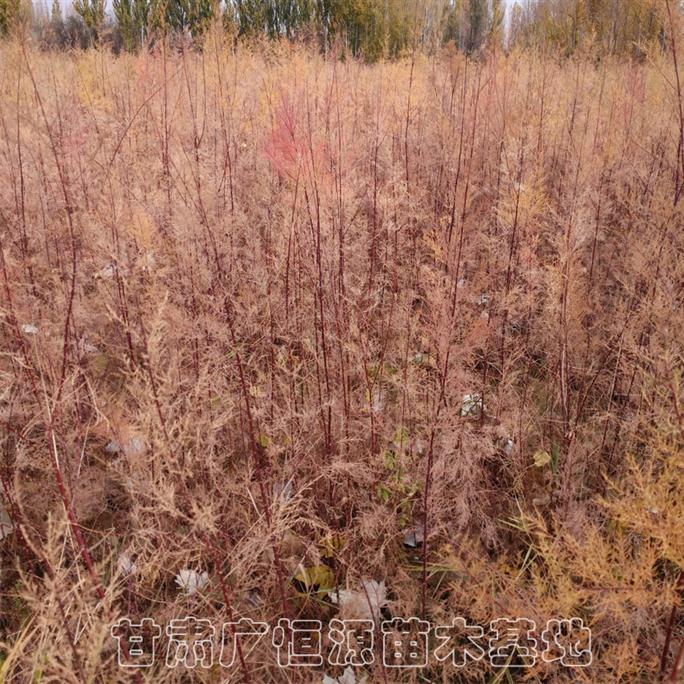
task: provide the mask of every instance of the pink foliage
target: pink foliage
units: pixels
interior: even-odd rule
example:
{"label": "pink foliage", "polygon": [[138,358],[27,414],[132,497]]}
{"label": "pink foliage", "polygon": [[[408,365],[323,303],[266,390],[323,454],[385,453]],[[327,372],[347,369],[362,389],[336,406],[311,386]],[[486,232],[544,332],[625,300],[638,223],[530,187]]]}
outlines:
{"label": "pink foliage", "polygon": [[282,94],[275,116],[274,126],[267,138],[264,150],[266,156],[280,176],[286,176],[294,179],[297,174],[299,164],[306,152],[306,142],[298,131],[297,116],[294,104],[287,94]]}
{"label": "pink foliage", "polygon": [[283,93],[275,113],[274,126],[267,136],[264,146],[264,153],[274,169],[281,178],[287,177],[293,180],[307,167],[314,173],[320,185],[324,187],[331,181],[330,172],[331,160],[326,142],[318,138],[315,133],[305,129],[303,125],[304,115],[288,94]]}

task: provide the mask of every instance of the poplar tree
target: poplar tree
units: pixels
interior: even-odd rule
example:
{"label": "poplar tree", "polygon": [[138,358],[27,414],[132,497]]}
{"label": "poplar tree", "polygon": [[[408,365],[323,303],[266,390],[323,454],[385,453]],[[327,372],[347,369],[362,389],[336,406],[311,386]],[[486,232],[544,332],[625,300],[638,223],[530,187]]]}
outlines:
{"label": "poplar tree", "polygon": [[81,19],[88,32],[89,38],[91,42],[96,44],[99,42],[101,29],[104,21],[105,9],[105,0],[75,0],[73,6],[75,11]]}

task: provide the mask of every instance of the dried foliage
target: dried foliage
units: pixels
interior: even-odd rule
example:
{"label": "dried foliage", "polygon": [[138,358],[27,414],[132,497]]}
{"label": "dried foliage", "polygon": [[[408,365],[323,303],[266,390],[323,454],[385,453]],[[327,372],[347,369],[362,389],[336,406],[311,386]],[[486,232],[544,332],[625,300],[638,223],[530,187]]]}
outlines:
{"label": "dried foliage", "polygon": [[[594,634],[594,664],[578,672],[540,662],[531,670],[494,672],[482,663],[459,672],[437,661],[401,681],[513,681],[652,682],[672,672],[684,635],[676,585],[684,564],[682,334],[684,328],[681,109],[671,55],[657,54],[641,62],[556,60],[527,52],[472,61],[452,54],[368,66],[350,59],[342,63],[293,47],[232,50],[215,31],[201,52],[156,52],[114,57],[108,51],[47,55],[12,42],[0,47],[1,492],[12,531],[0,541],[0,670],[6,682],[126,682],[108,627],[121,615],[169,620],[192,612],[220,623],[237,614],[272,623],[297,615],[327,622],[372,585],[374,611],[389,616],[421,615],[442,625],[458,615],[483,625],[498,617],[583,618]],[[265,640],[240,668],[196,672],[193,681],[288,681]],[[181,681],[181,674],[160,664],[140,681]],[[376,665],[368,681],[397,681]]]}

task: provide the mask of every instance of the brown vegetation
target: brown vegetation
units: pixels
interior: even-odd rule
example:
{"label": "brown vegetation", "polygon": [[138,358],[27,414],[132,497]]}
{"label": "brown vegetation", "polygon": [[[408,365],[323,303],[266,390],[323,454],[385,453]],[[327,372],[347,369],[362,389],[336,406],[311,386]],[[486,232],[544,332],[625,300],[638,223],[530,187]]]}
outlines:
{"label": "brown vegetation", "polygon": [[[109,627],[119,616],[152,617],[162,624],[191,612],[220,623],[237,614],[275,624],[278,618],[303,616],[328,622],[339,610],[328,594],[338,588],[361,593],[363,580],[385,581],[384,617],[422,615],[440,625],[459,615],[482,625],[497,617],[528,616],[542,626],[549,618],[581,616],[593,632],[594,663],[576,672],[553,664],[495,672],[482,663],[457,672],[446,662],[400,677],[374,665],[371,681],[653,682],[672,673],[684,637],[676,585],[684,560],[682,333],[684,328],[681,101],[671,55],[657,54],[638,63],[513,53],[472,60],[452,53],[368,66],[353,60],[335,62],[296,47],[233,50],[214,32],[201,52],[108,53],[44,54],[11,42],[0,47],[1,492],[14,531],[0,541],[0,671],[7,682],[117,682],[131,679],[118,665]],[[191,681],[320,681],[322,674],[279,670],[267,638],[240,668],[197,671]],[[187,597],[173,580],[184,567],[208,573],[208,585]],[[181,674],[159,663],[142,681],[181,681]]]}

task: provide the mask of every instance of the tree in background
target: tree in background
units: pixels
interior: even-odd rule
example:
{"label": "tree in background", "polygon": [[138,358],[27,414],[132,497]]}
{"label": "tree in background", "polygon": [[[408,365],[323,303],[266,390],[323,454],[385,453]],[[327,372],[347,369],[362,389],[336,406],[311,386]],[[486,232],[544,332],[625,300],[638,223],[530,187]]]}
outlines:
{"label": "tree in background", "polygon": [[134,18],[134,13],[132,5],[132,0],[113,0],[113,10],[121,37],[123,46],[126,50],[131,51],[138,45],[138,40],[142,41],[142,36],[135,23]]}
{"label": "tree in background", "polygon": [[52,0],[50,15],[44,40],[47,45],[62,48],[66,45],[66,34],[65,25],[60,0]]}
{"label": "tree in background", "polygon": [[560,50],[568,55],[581,46],[591,46],[599,52],[611,54],[624,54],[641,55],[645,46],[662,40],[664,28],[663,3],[659,0],[546,0],[535,2],[517,0],[511,11],[511,43],[527,47],[532,45]]}
{"label": "tree in background", "polygon": [[486,44],[493,45],[502,45],[505,9],[502,0],[450,0],[447,4],[445,13],[443,37],[445,42],[453,42],[458,49],[469,54],[476,52]]}
{"label": "tree in background", "polygon": [[489,27],[487,39],[489,44],[495,44],[499,46],[503,45],[504,41],[505,8],[505,4],[504,0],[491,0],[491,5]]}
{"label": "tree in background", "polygon": [[467,5],[468,11],[467,13],[468,27],[466,42],[464,47],[466,52],[470,54],[480,47],[483,41],[485,32],[485,15],[486,9],[484,0],[468,0]]}
{"label": "tree in background", "polygon": [[0,36],[8,34],[18,19],[20,14],[20,0],[0,0]]}
{"label": "tree in background", "polygon": [[267,22],[269,37],[274,38],[282,36],[289,39],[295,39],[304,27],[309,26],[315,15],[313,2],[309,0],[277,0],[273,2],[264,3],[267,8]]}
{"label": "tree in background", "polygon": [[385,17],[381,3],[370,0],[351,0],[340,4],[341,6],[335,22],[336,33],[341,36],[345,44],[353,55],[364,55],[370,62],[382,56],[384,50],[385,28]]}
{"label": "tree in background", "polygon": [[238,35],[247,36],[265,35],[271,39],[284,38],[293,39],[297,37],[302,29],[311,26],[317,13],[317,4],[324,4],[326,2],[318,3],[314,0],[228,0],[226,7],[226,14],[237,29]]}
{"label": "tree in background", "polygon": [[229,0],[224,14],[239,36],[265,36],[272,39],[285,38],[315,37],[322,51],[326,52],[334,45],[339,45],[350,51],[352,55],[361,55],[368,60],[374,60],[384,55],[396,56],[410,44],[413,33],[421,28],[419,17],[421,6],[442,5],[444,0],[434,0],[430,3],[405,0]]}
{"label": "tree in background", "polygon": [[214,0],[113,0],[113,9],[120,35],[122,46],[127,50],[134,50],[143,45],[154,32],[189,34],[193,39],[202,35],[210,22],[218,12],[218,3]]}
{"label": "tree in background", "polygon": [[156,21],[161,21],[164,29],[188,34],[194,38],[202,35],[217,11],[217,3],[213,0],[160,0],[155,15]]}
{"label": "tree in background", "polygon": [[104,22],[105,14],[105,0],[75,0],[73,6],[76,13],[81,19],[87,30],[90,40],[94,44],[98,44],[100,39],[101,31]]}
{"label": "tree in background", "polygon": [[[239,37],[314,41],[325,55],[332,49],[371,61],[384,57],[396,58],[418,46],[429,52],[450,41],[461,52],[475,54],[486,46],[531,47],[552,50],[568,55],[581,47],[598,53],[643,55],[647,45],[659,43],[664,46],[664,0],[517,0],[510,6],[508,26],[505,21],[506,0],[113,0],[112,6],[120,45],[128,50],[139,49],[153,34],[182,33],[195,40],[201,36],[213,18],[222,14],[227,29]],[[73,0],[78,19],[62,20],[54,8],[48,29],[54,34],[49,42],[58,45],[69,43],[68,35],[83,31],[88,45],[100,42],[105,18],[105,0]],[[20,4],[31,0],[0,0],[0,35],[8,33],[20,12]],[[70,43],[80,44],[79,37]],[[73,22],[80,21],[80,30]]]}

